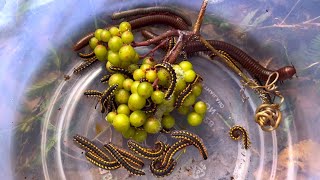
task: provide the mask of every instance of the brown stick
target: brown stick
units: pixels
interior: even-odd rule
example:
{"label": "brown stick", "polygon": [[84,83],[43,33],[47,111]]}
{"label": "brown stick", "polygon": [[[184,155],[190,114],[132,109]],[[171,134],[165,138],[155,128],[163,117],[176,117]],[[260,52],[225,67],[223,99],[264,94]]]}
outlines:
{"label": "brown stick", "polygon": [[208,2],[208,0],[204,0],[201,7],[198,17],[198,18],[195,24],[193,31],[195,34],[199,34],[200,29],[204,16]]}
{"label": "brown stick", "polygon": [[178,36],[179,34],[179,30],[171,30],[169,31],[168,31],[154,38],[150,39],[146,41],[138,42],[132,44],[133,47],[144,46],[148,46],[152,44],[156,43],[168,37],[174,36]]}

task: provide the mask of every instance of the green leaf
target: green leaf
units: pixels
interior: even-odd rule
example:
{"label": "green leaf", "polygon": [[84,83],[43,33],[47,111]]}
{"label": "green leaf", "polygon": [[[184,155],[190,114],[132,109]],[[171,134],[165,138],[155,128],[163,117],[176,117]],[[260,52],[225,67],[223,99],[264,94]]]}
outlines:
{"label": "green leaf", "polygon": [[244,26],[249,26],[250,25],[252,20],[253,20],[253,18],[256,14],[258,11],[258,9],[255,10],[250,12],[244,17],[244,18],[241,22],[240,24]]}
{"label": "green leaf", "polygon": [[59,73],[51,73],[47,76],[46,76],[42,79],[32,85],[31,87],[27,88],[27,95],[30,97],[41,96],[43,92],[44,91],[50,86],[54,83],[55,83],[59,76]]}

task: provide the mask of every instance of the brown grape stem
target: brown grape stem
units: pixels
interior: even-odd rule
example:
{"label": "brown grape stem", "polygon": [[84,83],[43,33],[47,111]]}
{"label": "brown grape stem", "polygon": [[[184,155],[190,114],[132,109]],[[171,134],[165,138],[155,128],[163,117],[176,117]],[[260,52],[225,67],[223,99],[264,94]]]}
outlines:
{"label": "brown grape stem", "polygon": [[201,28],[201,24],[202,24],[204,16],[208,2],[208,0],[204,0],[201,7],[198,17],[197,21],[196,22],[193,30],[194,34],[199,34],[200,28]]}

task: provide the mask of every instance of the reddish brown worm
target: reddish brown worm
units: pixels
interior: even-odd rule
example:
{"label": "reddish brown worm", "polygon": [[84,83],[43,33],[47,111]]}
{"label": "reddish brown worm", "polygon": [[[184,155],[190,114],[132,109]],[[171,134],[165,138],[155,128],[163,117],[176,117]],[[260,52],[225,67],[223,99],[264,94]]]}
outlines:
{"label": "reddish brown worm", "polygon": [[[214,40],[208,40],[209,43],[217,50],[221,50],[225,52],[233,58],[238,63],[245,69],[254,76],[264,81],[266,81],[271,73],[275,72],[274,71],[266,68],[259,64],[257,61],[240,49],[228,43],[222,41]],[[194,54],[198,52],[208,52],[209,50],[207,47],[200,42],[196,41],[192,41],[194,42],[188,42],[188,44],[184,47],[184,51],[189,55]],[[283,81],[292,78],[296,73],[296,69],[292,66],[285,66],[275,71],[279,72],[279,81]],[[153,39],[158,37],[160,37],[155,34],[149,31],[143,29],[142,34],[143,36],[148,39]],[[156,43],[159,42],[158,40]]]}
{"label": "reddish brown worm", "polygon": [[116,19],[127,18],[127,17],[140,15],[151,14],[158,13],[156,14],[162,13],[166,13],[173,14],[179,17],[184,20],[187,24],[187,25],[192,26],[192,23],[190,19],[188,16],[180,11],[174,9],[169,7],[149,7],[147,8],[139,8],[125,11],[114,13],[111,18],[115,20]]}
{"label": "reddish brown worm", "polygon": [[[140,28],[145,26],[157,24],[163,24],[168,25],[174,28],[184,30],[188,30],[188,25],[180,18],[176,16],[170,15],[165,15],[159,14],[161,15],[153,15],[142,17],[129,21],[129,22],[131,25],[132,30]],[[73,50],[76,51],[80,50],[81,49],[87,45],[92,37],[94,36],[94,32],[88,34],[82,38],[73,46]],[[105,28],[106,29],[110,27],[110,25]]]}

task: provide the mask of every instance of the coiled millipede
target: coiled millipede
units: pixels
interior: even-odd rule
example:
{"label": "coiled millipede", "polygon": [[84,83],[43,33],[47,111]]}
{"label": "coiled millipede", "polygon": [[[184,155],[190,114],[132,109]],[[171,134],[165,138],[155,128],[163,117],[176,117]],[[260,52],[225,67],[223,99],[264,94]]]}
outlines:
{"label": "coiled millipede", "polygon": [[243,144],[245,149],[249,149],[251,143],[249,138],[248,133],[242,126],[236,125],[231,128],[229,132],[229,136],[234,140],[239,140],[241,137],[242,134],[242,138]]}

